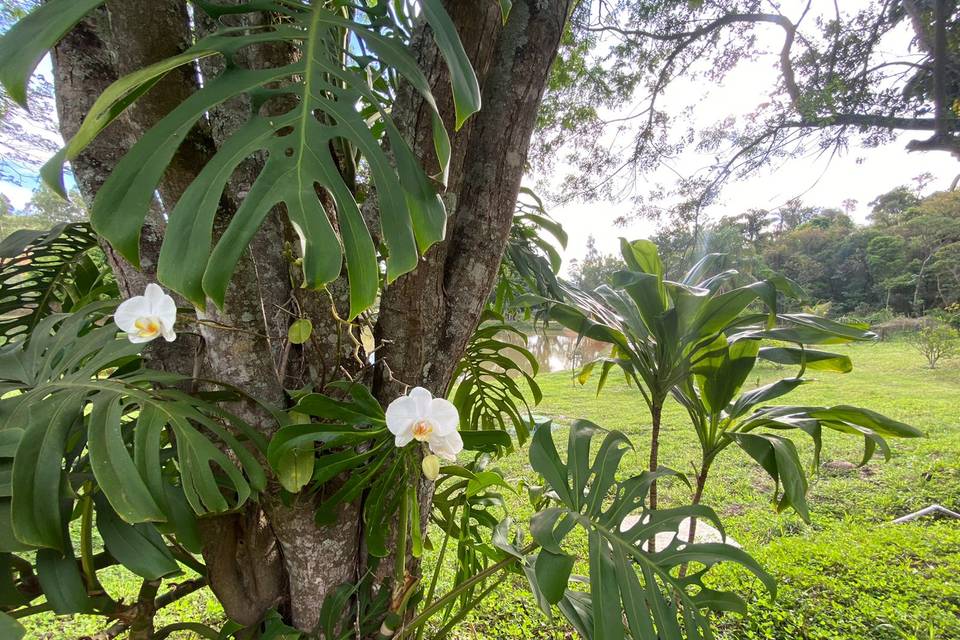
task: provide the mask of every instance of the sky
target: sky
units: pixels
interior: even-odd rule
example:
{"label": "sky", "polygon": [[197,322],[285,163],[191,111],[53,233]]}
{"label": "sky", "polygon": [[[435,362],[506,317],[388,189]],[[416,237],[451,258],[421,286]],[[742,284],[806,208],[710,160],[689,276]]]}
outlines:
{"label": "sky", "polygon": [[[928,190],[946,189],[960,170],[960,164],[943,152],[907,153],[903,146],[917,135],[906,133],[894,142],[879,148],[867,149],[854,146],[829,162],[814,157],[798,158],[775,165],[748,178],[727,183],[717,203],[706,209],[706,215],[714,219],[727,215],[735,215],[749,208],[774,208],[798,196],[809,205],[838,206],[851,198],[859,203],[851,215],[862,222],[869,212],[869,202],[881,193],[902,184],[912,185],[913,178],[928,171],[934,178]],[[782,42],[782,33],[775,25],[758,26],[758,47],[768,53],[742,63],[728,74],[720,85],[705,87],[703,83],[677,82],[669,89],[662,104],[679,109],[696,104],[697,126],[705,126],[729,116],[744,118],[760,103],[764,102],[777,81],[776,54]],[[550,213],[565,226],[570,238],[564,256],[565,262],[585,254],[588,237],[593,236],[600,251],[610,253],[618,252],[618,237],[633,239],[648,236],[656,230],[656,223],[648,220],[635,221],[624,227],[615,226],[614,220],[631,213],[631,202],[625,201],[575,203],[550,209]],[[0,191],[20,208],[28,201],[35,184],[26,179],[22,185],[0,183]],[[713,156],[687,152],[674,169],[689,176],[713,161]],[[805,0],[783,0],[787,15],[795,15]],[[833,3],[825,0],[813,0],[814,11],[832,9]],[[910,34],[900,34],[902,41],[889,43],[890,48],[903,51]],[[842,8],[854,10],[869,0],[844,0]],[[647,176],[651,184],[665,179],[663,171]],[[631,112],[635,104],[623,104],[621,112],[613,111],[610,116]],[[37,70],[41,73],[50,74],[49,62],[45,60]],[[642,181],[637,190],[644,191]]]}

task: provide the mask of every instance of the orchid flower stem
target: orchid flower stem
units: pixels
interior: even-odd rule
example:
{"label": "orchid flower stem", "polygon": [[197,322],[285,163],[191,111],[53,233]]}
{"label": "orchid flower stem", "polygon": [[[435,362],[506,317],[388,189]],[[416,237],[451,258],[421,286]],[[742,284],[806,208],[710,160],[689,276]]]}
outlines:
{"label": "orchid flower stem", "polygon": [[407,537],[409,526],[410,515],[409,510],[409,498],[405,490],[400,502],[400,515],[397,537],[397,544],[395,550],[395,589],[399,594],[405,587],[406,567]]}
{"label": "orchid flower stem", "polygon": [[[521,557],[512,555],[490,566],[464,581],[433,603],[429,605],[397,634],[396,640],[403,640],[409,637],[413,630],[426,623],[431,617],[445,606],[456,599],[463,592],[492,576],[506,569],[518,561],[522,561]],[[537,543],[531,543],[528,547],[524,548],[519,555],[525,557],[539,546]]]}
{"label": "orchid flower stem", "polygon": [[[443,564],[454,524],[455,524],[455,510],[450,516],[448,523],[435,565],[435,569],[424,601],[428,606],[432,603],[439,577]],[[416,640],[422,640],[425,627],[421,626],[417,632]]]}

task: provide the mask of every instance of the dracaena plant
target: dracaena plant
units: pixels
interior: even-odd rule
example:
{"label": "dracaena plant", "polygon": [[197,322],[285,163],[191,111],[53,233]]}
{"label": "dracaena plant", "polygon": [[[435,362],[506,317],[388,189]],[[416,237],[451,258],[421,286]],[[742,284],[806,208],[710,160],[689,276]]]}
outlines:
{"label": "dracaena plant", "polygon": [[[778,294],[795,292],[794,284],[783,278],[773,278],[736,287],[728,286],[737,272],[727,271],[708,277],[704,276],[713,262],[713,256],[705,257],[678,282],[666,280],[657,245],[645,240],[630,242],[621,240],[622,254],[629,270],[616,272],[614,286],[603,285],[591,293],[567,286],[567,302],[554,303],[549,309],[549,317],[583,336],[612,344],[610,357],[586,364],[579,376],[582,383],[600,365],[599,388],[603,388],[612,367],[619,366],[641,394],[649,410],[652,425],[649,468],[653,473],[658,467],[658,451],[663,408],[673,389],[684,381],[721,335],[755,323],[771,325],[775,318]],[[657,508],[657,482],[651,484],[650,507]],[[762,309],[755,311],[750,307],[756,304]]]}
{"label": "dracaena plant", "polygon": [[[853,368],[849,357],[810,347],[870,340],[875,337],[865,326],[839,323],[810,314],[778,312],[779,297],[803,295],[797,287],[779,276],[741,285],[735,269],[711,275],[710,270],[717,256],[705,256],[679,283],[666,280],[656,245],[647,241],[623,242],[623,256],[630,270],[615,273],[613,286],[604,285],[589,293],[571,288],[570,303],[553,305],[549,315],[583,336],[611,344],[611,355],[585,365],[577,377],[584,384],[599,365],[598,394],[615,366],[621,369],[648,404],[652,423],[650,468],[656,470],[662,408],[670,395],[684,407],[702,448],[692,501],[699,504],[712,463],[720,453],[735,443],[762,466],[775,482],[778,508],[793,507],[806,521],[809,517],[805,498],[808,482],[795,444],[783,434],[790,430],[804,431],[815,443],[814,466],[818,466],[823,428],[864,438],[864,464],[878,447],[890,456],[885,437],[915,437],[921,434],[912,427],[866,409],[843,405],[831,407],[767,406],[810,380],[803,377],[807,370],[847,372]],[[800,368],[795,376],[740,393],[759,359]]]}
{"label": "dracaena plant", "polygon": [[[745,604],[735,593],[713,590],[704,581],[713,567],[723,562],[741,565],[764,583],[771,594],[775,593],[775,580],[741,549],[723,542],[687,544],[678,533],[686,518],[704,518],[723,528],[713,510],[703,505],[654,510],[649,505],[650,487],[657,478],[677,474],[665,468],[624,478],[618,473],[625,456],[632,452],[631,442],[619,431],[607,431],[588,421],[576,420],[569,429],[566,460],[557,451],[550,423],[542,424],[533,436],[529,454],[530,466],[542,477],[545,490],[529,523],[530,543],[525,545],[522,532],[514,533],[509,520],[503,522],[496,532],[493,543],[510,559],[509,570],[525,575],[535,599],[548,617],[554,605],[582,638],[612,640],[631,638],[678,640],[685,638],[713,638],[709,612],[745,610]],[[653,536],[667,540],[657,551],[651,553],[645,542]],[[577,576],[572,573],[578,561],[586,561],[588,576]],[[684,576],[679,567],[693,562],[698,569]],[[586,537],[586,546],[578,540],[577,529]],[[603,438],[598,446],[593,438]]]}

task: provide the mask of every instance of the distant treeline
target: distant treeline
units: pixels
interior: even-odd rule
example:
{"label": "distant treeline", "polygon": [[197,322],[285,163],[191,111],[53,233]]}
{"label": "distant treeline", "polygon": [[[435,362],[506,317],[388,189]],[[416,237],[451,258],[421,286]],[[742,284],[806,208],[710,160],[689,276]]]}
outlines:
{"label": "distant treeline", "polygon": [[[704,253],[724,253],[730,266],[758,277],[771,272],[781,273],[802,285],[813,303],[829,303],[832,314],[868,315],[880,309],[916,317],[960,302],[960,191],[937,192],[922,198],[908,187],[898,187],[874,199],[868,224],[857,225],[843,209],[805,206],[799,200],[773,211],[756,209],[718,220],[696,230],[682,224],[663,229],[654,237],[673,276],[680,275]],[[618,257],[601,255],[591,241],[585,259],[571,262],[571,279],[582,286],[595,287],[608,279],[610,273],[621,267]]]}

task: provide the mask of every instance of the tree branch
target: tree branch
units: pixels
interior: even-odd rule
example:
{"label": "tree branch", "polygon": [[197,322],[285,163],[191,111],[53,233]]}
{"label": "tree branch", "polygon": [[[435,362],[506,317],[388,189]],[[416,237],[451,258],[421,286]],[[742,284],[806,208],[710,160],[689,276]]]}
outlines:
{"label": "tree branch", "polygon": [[[118,615],[119,621],[106,629],[92,636],[82,636],[77,640],[112,640],[131,628],[132,624],[147,610],[151,617],[159,610],[202,588],[207,585],[206,578],[201,577],[176,584],[174,588],[149,601],[142,601],[151,591],[154,595],[160,583],[156,583],[156,588],[142,589],[137,603],[126,609]],[[150,581],[144,581],[145,587]]]}

